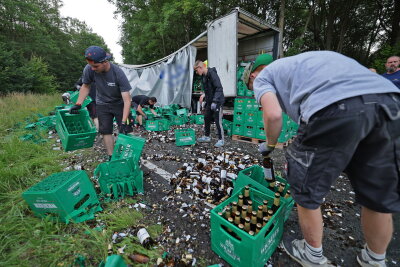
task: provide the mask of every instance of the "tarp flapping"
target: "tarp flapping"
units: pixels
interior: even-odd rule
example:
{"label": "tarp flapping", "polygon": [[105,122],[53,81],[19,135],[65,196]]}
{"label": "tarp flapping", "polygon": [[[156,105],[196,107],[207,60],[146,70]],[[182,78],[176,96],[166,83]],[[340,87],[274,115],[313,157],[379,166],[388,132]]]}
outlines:
{"label": "tarp flapping", "polygon": [[153,96],[157,98],[158,104],[164,105],[177,104],[189,108],[191,103],[192,86],[194,73],[193,66],[195,62],[196,54],[196,48],[190,45],[178,51],[167,58],[163,61],[160,61],[150,65],[144,65],[140,66],[123,64],[119,66],[125,73],[132,87],[131,96],[142,95]]}

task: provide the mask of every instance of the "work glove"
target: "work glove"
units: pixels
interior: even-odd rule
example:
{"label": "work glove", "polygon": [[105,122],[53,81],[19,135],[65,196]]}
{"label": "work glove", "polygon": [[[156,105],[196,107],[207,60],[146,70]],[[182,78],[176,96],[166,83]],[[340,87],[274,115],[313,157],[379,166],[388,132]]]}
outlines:
{"label": "work glove", "polygon": [[70,108],[69,113],[72,114],[79,114],[79,110],[81,109],[81,104],[76,104]]}
{"label": "work glove", "polygon": [[119,133],[125,134],[125,135],[129,133],[133,132],[133,128],[131,124],[121,123],[119,131]]}
{"label": "work glove", "polygon": [[216,111],[217,109],[217,104],[213,102],[211,105],[211,109],[212,111]]}
{"label": "work glove", "polygon": [[275,145],[269,145],[265,142],[264,142],[260,144],[259,147],[258,151],[262,154],[263,157],[268,157],[273,150],[275,149]]}

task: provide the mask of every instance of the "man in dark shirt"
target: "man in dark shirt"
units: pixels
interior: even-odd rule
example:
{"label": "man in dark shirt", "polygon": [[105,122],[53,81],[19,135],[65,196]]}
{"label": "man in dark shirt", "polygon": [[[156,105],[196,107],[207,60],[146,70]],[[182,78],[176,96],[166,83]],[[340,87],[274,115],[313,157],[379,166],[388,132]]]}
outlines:
{"label": "man in dark shirt", "polygon": [[391,81],[400,89],[400,67],[399,69],[400,63],[400,57],[396,56],[392,56],[388,58],[387,61],[385,65],[386,69],[387,72],[381,75]]}
{"label": "man in dark shirt", "polygon": [[218,140],[214,147],[222,147],[224,144],[224,139],[222,127],[222,122],[224,98],[223,89],[219,77],[215,68],[207,68],[203,61],[197,60],[195,63],[194,68],[195,72],[202,77],[202,82],[204,90],[204,94],[201,98],[205,100],[205,112],[204,117],[205,125],[204,127],[205,131],[204,136],[198,139],[198,142],[211,142],[210,134],[210,130],[212,119],[214,119],[217,128]]}
{"label": "man in dark shirt", "polygon": [[83,71],[83,82],[77,102],[70,110],[70,113],[78,113],[84,100],[89,93],[91,84],[94,82],[96,83],[96,109],[99,122],[99,131],[103,136],[104,143],[110,159],[112,155],[114,146],[113,133],[113,122],[114,117],[122,133],[127,133],[131,102],[130,90],[131,86],[124,72],[116,65],[110,62],[111,55],[105,52],[105,50],[97,46],[91,46],[85,50],[85,56],[87,63]]}
{"label": "man in dark shirt", "polygon": [[158,100],[154,97],[150,97],[143,95],[137,95],[132,98],[132,107],[136,112],[137,117],[137,121],[140,127],[143,128],[143,116],[146,120],[148,116],[144,113],[143,108],[145,107],[149,107],[151,112],[156,116],[160,116],[154,111],[154,106]]}

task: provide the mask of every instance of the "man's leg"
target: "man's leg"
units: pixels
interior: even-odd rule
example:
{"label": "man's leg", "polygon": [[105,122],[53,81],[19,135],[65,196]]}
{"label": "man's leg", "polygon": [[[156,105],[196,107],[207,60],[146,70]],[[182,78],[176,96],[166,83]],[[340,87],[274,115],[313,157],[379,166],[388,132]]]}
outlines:
{"label": "man's leg", "polygon": [[141,125],[142,125],[143,120],[142,119],[142,115],[137,115],[137,120],[140,126]]}
{"label": "man's leg", "polygon": [[211,140],[210,136],[210,132],[212,116],[212,112],[210,108],[208,107],[205,108],[204,121],[204,136],[196,140],[199,142],[210,142]]}
{"label": "man's leg", "polygon": [[372,210],[362,206],[361,217],[361,222],[364,235],[367,244],[369,249],[378,254],[384,254],[389,244],[392,237],[393,231],[392,213],[384,213],[376,212]]}
{"label": "man's leg", "polygon": [[112,134],[104,134],[103,137],[105,148],[106,146],[107,154],[108,156],[112,156],[114,147],[114,139]]}
{"label": "man's leg", "polygon": [[316,248],[320,248],[322,244],[323,228],[323,224],[321,212],[320,208],[313,210],[301,207],[297,204],[300,227],[304,237],[308,244]]}

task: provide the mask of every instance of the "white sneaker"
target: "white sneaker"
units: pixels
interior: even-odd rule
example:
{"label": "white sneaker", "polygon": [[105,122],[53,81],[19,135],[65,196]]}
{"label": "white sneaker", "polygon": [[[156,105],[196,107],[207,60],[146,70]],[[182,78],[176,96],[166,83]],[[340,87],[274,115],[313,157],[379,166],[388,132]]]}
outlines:
{"label": "white sneaker", "polygon": [[357,255],[357,260],[361,267],[386,267],[386,265],[385,260],[378,260],[369,255],[366,248],[366,245],[364,245],[364,247],[359,255]]}
{"label": "white sneaker", "polygon": [[211,140],[211,138],[207,136],[203,136],[197,139],[197,141],[201,143],[204,142],[210,142]]}
{"label": "white sneaker", "polygon": [[218,141],[214,146],[218,148],[224,146],[224,140],[221,139],[219,140]]}
{"label": "white sneaker", "polygon": [[320,260],[316,262],[309,259],[306,254],[305,248],[306,244],[304,239],[300,240],[294,239],[284,239],[281,243],[282,246],[289,256],[300,264],[304,267],[318,267],[322,266],[327,267],[333,266],[327,259],[326,257],[322,256]]}

